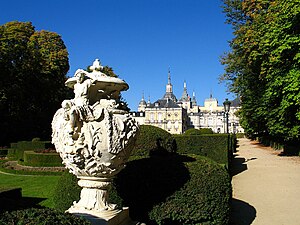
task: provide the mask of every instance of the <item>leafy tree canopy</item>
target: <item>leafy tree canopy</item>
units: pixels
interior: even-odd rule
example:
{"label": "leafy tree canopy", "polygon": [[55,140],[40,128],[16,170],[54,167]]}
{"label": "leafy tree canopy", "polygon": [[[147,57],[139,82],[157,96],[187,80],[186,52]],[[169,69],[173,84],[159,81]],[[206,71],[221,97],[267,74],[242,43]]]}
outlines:
{"label": "leafy tree canopy", "polygon": [[294,141],[299,139],[300,131],[300,94],[299,90],[300,84],[300,34],[300,0],[223,0],[224,5],[223,8],[227,18],[227,23],[232,25],[234,32],[234,37],[230,43],[231,51],[224,54],[220,62],[225,65],[225,74],[219,78],[226,81],[231,91],[240,95],[242,99],[241,122],[247,133],[261,135],[267,135],[278,140],[287,141]]}
{"label": "leafy tree canopy", "polygon": [[48,31],[36,31],[33,25],[29,22],[23,22],[13,21],[0,26],[0,122],[4,131],[0,136],[0,144],[8,144],[9,142],[24,139],[32,139],[32,137],[50,138],[50,125],[54,113],[59,107],[61,102],[65,97],[68,91],[64,84],[66,78],[66,74],[69,69],[68,53],[65,45],[60,36],[56,33]]}

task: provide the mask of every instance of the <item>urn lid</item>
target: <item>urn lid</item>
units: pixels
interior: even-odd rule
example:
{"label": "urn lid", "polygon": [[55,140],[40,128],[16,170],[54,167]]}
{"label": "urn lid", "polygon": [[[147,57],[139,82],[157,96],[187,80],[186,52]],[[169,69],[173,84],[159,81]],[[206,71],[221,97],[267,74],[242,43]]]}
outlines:
{"label": "urn lid", "polygon": [[75,85],[78,79],[79,74],[84,75],[85,79],[89,79],[93,82],[96,87],[95,88],[100,90],[107,91],[115,91],[119,92],[128,90],[129,88],[128,84],[123,80],[119,78],[115,77],[108,76],[99,70],[103,68],[100,64],[100,63],[99,59],[96,59],[93,63],[93,65],[89,67],[91,70],[91,72],[88,72],[82,69],[79,69],[75,72],[74,77],[69,78],[65,83],[67,87],[74,89],[74,85]]}

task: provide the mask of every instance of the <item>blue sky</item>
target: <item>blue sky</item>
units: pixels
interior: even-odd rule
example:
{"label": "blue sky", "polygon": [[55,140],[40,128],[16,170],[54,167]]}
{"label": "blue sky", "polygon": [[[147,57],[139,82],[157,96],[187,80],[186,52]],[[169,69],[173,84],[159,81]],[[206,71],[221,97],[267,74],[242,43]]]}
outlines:
{"label": "blue sky", "polygon": [[136,110],[143,93],[146,99],[150,96],[151,103],[163,96],[167,82],[168,68],[170,67],[173,91],[179,100],[183,91],[183,82],[186,81],[189,95],[194,91],[199,105],[203,105],[204,100],[212,93],[214,97],[218,99],[221,105],[225,98],[233,99],[233,95],[226,92],[225,84],[219,84],[218,77],[225,71],[219,60],[220,56],[229,49],[228,41],[233,37],[231,27],[225,23],[225,16],[222,12],[220,0],[93,0],[82,1],[76,0],[53,0],[49,1],[33,0],[12,0],[1,2],[1,9],[0,24],[15,20],[24,22],[30,20],[37,30],[47,30],[55,32],[61,35],[68,49],[70,66],[69,76],[73,76],[77,68],[85,68],[93,63],[94,59],[99,58],[103,65],[108,65],[112,67],[117,75],[128,83],[130,87],[123,95],[132,110]]}

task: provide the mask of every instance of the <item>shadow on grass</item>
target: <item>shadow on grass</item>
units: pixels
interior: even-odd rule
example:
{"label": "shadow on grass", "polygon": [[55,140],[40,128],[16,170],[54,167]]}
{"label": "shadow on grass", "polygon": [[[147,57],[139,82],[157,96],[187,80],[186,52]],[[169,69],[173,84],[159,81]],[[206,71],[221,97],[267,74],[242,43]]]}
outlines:
{"label": "shadow on grass", "polygon": [[256,209],[251,205],[246,202],[236,199],[232,199],[231,206],[231,210],[230,225],[248,225],[252,224],[252,223],[256,217]]}
{"label": "shadow on grass", "polygon": [[143,222],[147,222],[147,224],[152,224],[148,217],[148,213],[153,207],[155,205],[164,201],[168,196],[172,195],[175,191],[180,189],[188,181],[190,177],[188,169],[185,167],[184,162],[195,161],[193,158],[185,156],[173,154],[163,156],[155,156],[128,162],[126,168],[122,171],[120,173],[115,181],[115,186],[120,196],[123,200],[123,205],[128,206],[130,210],[130,217],[134,220]]}
{"label": "shadow on grass", "polygon": [[42,208],[42,206],[38,205],[41,202],[47,199],[43,198],[27,197],[22,197],[18,199],[15,199],[3,197],[1,198],[0,199],[0,213],[7,211],[11,211],[24,209],[31,208]]}

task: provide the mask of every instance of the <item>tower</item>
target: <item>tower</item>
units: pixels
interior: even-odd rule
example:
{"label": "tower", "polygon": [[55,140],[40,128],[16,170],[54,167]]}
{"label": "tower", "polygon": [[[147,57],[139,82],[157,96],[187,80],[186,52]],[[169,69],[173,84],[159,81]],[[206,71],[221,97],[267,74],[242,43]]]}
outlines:
{"label": "tower", "polygon": [[178,101],[186,102],[190,100],[190,96],[189,98],[187,91],[186,81],[184,81],[184,88],[182,96],[180,100]]}
{"label": "tower", "polygon": [[139,103],[138,108],[138,112],[145,112],[145,107],[146,109],[147,104],[144,98],[144,92],[142,95],[142,98],[140,102]]}
{"label": "tower", "polygon": [[184,81],[184,88],[182,96],[180,100],[179,100],[181,103],[183,108],[187,109],[189,111],[191,107],[191,100],[187,92],[187,88],[186,81]]}
{"label": "tower", "polygon": [[191,102],[192,103],[192,107],[198,106],[197,105],[197,101],[196,100],[195,93],[193,90],[193,94]]}
{"label": "tower", "polygon": [[163,97],[164,100],[173,100],[171,101],[177,102],[177,98],[176,97],[173,93],[173,87],[171,83],[171,79],[170,68],[168,71],[168,82],[166,86],[166,92]]}

